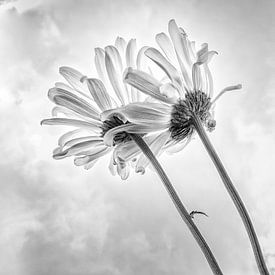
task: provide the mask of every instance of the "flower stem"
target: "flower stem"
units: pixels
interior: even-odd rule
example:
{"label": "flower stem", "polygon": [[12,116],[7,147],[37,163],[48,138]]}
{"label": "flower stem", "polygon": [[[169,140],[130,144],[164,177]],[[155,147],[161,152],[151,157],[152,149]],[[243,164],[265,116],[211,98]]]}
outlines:
{"label": "flower stem", "polygon": [[254,228],[248,213],[243,202],[242,201],[236,189],[233,184],[222,163],[207,135],[199,118],[194,114],[192,118],[192,122],[202,141],[207,151],[216,167],[221,178],[239,213],[244,224],[250,240],[260,274],[264,275],[268,275],[269,272],[265,263],[264,259],[258,239]]}
{"label": "flower stem", "polygon": [[132,138],[150,161],[152,165],[164,184],[166,189],[170,196],[180,215],[190,230],[197,242],[205,256],[212,270],[213,274],[217,274],[221,275],[223,274],[215,258],[210,249],[199,230],[196,226],[177,194],[172,184],[165,173],[160,164],[148,146],[142,138],[138,135],[134,134],[130,134]]}

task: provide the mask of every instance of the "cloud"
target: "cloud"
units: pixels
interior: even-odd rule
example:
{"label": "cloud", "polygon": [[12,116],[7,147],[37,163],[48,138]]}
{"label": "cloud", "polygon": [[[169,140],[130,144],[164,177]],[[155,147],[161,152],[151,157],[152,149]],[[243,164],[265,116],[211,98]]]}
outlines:
{"label": "cloud", "polygon": [[[19,1],[9,4],[15,7],[0,11],[0,18],[0,73],[1,79],[0,118],[1,152],[0,165],[1,181],[0,186],[1,246],[5,248],[0,256],[0,274],[6,275],[57,274],[105,274],[212,274],[202,254],[180,218],[156,175],[150,170],[143,176],[133,175],[128,181],[123,183],[106,172],[108,159],[102,160],[89,172],[73,166],[72,160],[54,161],[51,157],[52,149],[56,146],[57,138],[65,130],[57,128],[42,128],[39,124],[40,120],[50,115],[51,104],[46,97],[47,90],[62,78],[58,74],[58,66],[70,65],[94,77],[93,48],[113,43],[116,36],[137,37],[139,44],[154,44],[154,35],[158,32],[167,31],[167,21],[173,17],[185,28],[191,39],[209,43],[211,48],[220,52],[211,65],[217,90],[227,85],[244,82],[243,92],[225,95],[216,106],[217,130],[211,134],[211,138],[238,188],[252,216],[270,267],[274,267],[274,229],[275,225],[272,166],[274,162],[274,132],[271,128],[273,108],[273,84],[272,77],[274,57],[271,36],[274,26],[270,24],[272,0],[260,5],[253,1],[228,2],[212,1],[205,3],[201,1],[133,1],[79,1]],[[161,162],[189,210],[204,210],[210,218],[196,217],[196,222],[208,241],[226,274],[257,274],[254,258],[241,222],[211,162],[199,140],[195,139],[184,151],[172,156],[161,156]]]}

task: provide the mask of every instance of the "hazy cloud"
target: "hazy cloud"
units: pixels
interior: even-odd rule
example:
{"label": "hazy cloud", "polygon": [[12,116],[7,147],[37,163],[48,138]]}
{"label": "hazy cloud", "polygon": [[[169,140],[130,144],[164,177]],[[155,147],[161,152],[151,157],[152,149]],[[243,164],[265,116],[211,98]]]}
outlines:
{"label": "hazy cloud", "polygon": [[[46,97],[49,88],[62,79],[58,74],[58,67],[64,65],[72,66],[94,77],[93,47],[110,45],[118,35],[129,39],[136,36],[139,46],[154,44],[154,34],[167,30],[168,19],[174,18],[185,28],[191,38],[201,43],[209,42],[210,48],[219,52],[211,64],[216,91],[227,85],[243,83],[243,91],[225,95],[216,107],[217,129],[210,136],[237,186],[252,216],[270,268],[275,268],[275,249],[274,183],[272,172],[275,154],[273,122],[274,106],[273,80],[274,70],[274,23],[272,19],[273,1],[258,2],[245,0],[239,1],[155,1],[52,1],[22,1],[18,0],[0,11],[0,74],[1,78],[0,117],[1,152],[0,165],[0,243],[3,249],[0,254],[0,275],[11,275],[90,274],[94,275],[139,274],[212,274],[202,254],[175,210],[157,176],[150,169],[144,176],[134,175],[125,183],[107,173],[107,159],[102,160],[89,172],[73,166],[72,160],[55,161],[50,157],[62,129],[40,127],[40,119],[50,116],[51,104]],[[204,210],[210,217],[196,217],[196,222],[209,242],[225,273],[230,275],[257,274],[254,258],[243,226],[215,170],[200,141],[196,138],[184,151],[172,156],[162,156],[160,160],[189,210]],[[0,1],[1,8],[10,1]]]}

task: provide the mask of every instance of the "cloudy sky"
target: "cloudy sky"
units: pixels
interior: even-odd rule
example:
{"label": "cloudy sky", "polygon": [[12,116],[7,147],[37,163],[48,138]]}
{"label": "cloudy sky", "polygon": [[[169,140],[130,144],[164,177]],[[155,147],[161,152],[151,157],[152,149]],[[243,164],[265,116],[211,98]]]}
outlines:
{"label": "cloudy sky", "polygon": [[[254,222],[270,270],[275,271],[275,189],[274,178],[275,148],[274,140],[275,80],[274,1],[242,0],[227,1],[177,0],[130,1],[20,0],[16,1],[0,0],[0,133],[1,137],[0,186],[0,275],[115,275],[154,274],[163,275],[194,274],[212,274],[201,252],[180,218],[154,171],[149,170],[142,176],[133,173],[127,181],[111,176],[107,170],[108,158],[104,158],[91,170],[87,171],[73,165],[72,159],[56,161],[50,156],[59,136],[65,130],[58,127],[40,127],[40,120],[49,116],[52,105],[47,98],[47,90],[62,79],[58,74],[58,68],[63,65],[71,66],[90,76],[95,76],[95,67],[93,63],[93,48],[112,44],[118,35],[128,39],[136,37],[139,45],[155,45],[154,34],[167,30],[168,20],[174,18],[198,44],[206,42],[219,53],[211,64],[216,92],[228,85],[243,83],[242,91],[229,94],[221,99],[216,110],[217,126],[211,138],[243,198]],[[188,209],[205,211],[210,218],[196,216],[195,221],[208,241],[226,275],[258,274],[249,241],[239,217],[216,171],[199,139],[194,139],[183,152],[173,155],[162,155],[160,160]]]}

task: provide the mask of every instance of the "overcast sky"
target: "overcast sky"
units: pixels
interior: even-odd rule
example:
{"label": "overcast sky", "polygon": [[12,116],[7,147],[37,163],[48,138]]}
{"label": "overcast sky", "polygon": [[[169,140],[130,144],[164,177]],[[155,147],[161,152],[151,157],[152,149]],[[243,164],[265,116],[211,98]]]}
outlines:
{"label": "overcast sky", "polygon": [[[173,18],[185,29],[191,39],[198,43],[209,42],[210,48],[219,52],[211,64],[216,92],[228,85],[243,83],[242,91],[229,94],[221,99],[216,109],[217,127],[211,134],[211,138],[247,206],[259,237],[268,266],[275,272],[275,188],[273,171],[275,161],[274,130],[275,106],[274,1],[240,0],[229,1],[177,0],[133,1],[119,0],[115,1],[31,0],[6,1],[0,0],[0,151],[0,275],[131,275],[142,274],[147,275],[212,274],[200,250],[176,211],[157,176],[150,169],[142,176],[133,173],[125,182],[107,172],[108,158],[101,159],[92,170],[87,171],[73,165],[73,159],[54,161],[51,156],[59,135],[66,130],[59,127],[40,127],[40,120],[49,117],[52,106],[47,97],[47,90],[62,79],[58,74],[58,68],[64,65],[71,66],[90,76],[95,76],[95,67],[93,63],[93,48],[112,44],[118,35],[127,39],[136,38],[139,46],[155,45],[154,34],[167,30],[168,21]],[[214,167],[200,141],[197,137],[181,152],[174,155],[162,155],[160,160],[188,209],[205,211],[210,217],[197,216],[195,220],[213,250],[225,275],[258,274],[253,255],[245,230]]]}

